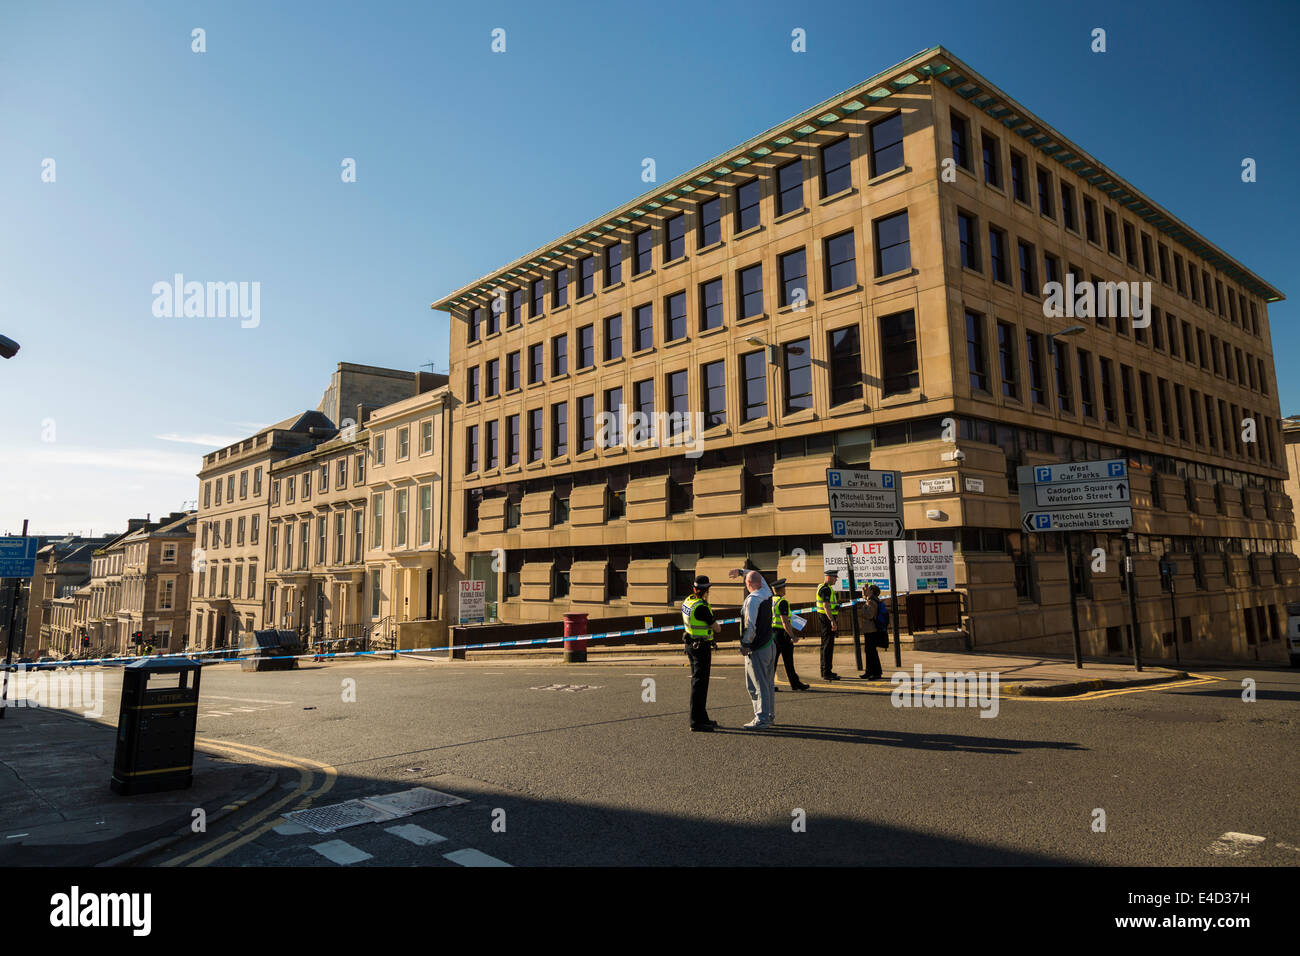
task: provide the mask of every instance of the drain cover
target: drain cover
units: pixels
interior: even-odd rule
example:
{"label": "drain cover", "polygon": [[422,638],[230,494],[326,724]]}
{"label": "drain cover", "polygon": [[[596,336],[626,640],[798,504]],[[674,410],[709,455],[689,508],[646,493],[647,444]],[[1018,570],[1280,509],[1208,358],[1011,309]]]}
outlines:
{"label": "drain cover", "polygon": [[466,799],[424,787],[418,787],[387,795],[367,797],[363,800],[365,804],[386,812],[404,816],[429,809],[467,803]]}
{"label": "drain cover", "polygon": [[384,821],[396,818],[406,814],[390,812],[381,808],[369,805],[359,800],[350,800],[343,803],[301,810],[283,814],[286,819],[308,827],[320,833],[331,833],[341,829],[368,823]]}
{"label": "drain cover", "polygon": [[282,814],[285,819],[310,828],[318,833],[331,833],[338,830],[369,823],[389,821],[430,809],[467,803],[466,799],[424,787],[418,787],[390,794],[351,800],[338,804],[300,810]]}

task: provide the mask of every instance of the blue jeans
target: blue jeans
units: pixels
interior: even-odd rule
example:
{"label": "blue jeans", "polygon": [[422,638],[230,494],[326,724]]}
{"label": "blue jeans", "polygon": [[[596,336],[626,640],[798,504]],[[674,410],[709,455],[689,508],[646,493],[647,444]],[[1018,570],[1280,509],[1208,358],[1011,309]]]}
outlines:
{"label": "blue jeans", "polygon": [[766,646],[753,652],[745,658],[745,672],[747,689],[754,705],[755,717],[760,723],[770,723],[774,718],[774,675],[777,651],[775,640],[770,640]]}

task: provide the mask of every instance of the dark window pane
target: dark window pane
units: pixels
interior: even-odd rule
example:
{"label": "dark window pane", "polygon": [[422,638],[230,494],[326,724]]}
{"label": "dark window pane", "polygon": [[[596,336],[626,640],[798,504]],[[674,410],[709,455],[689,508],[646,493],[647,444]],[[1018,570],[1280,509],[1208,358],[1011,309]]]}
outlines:
{"label": "dark window pane", "polygon": [[821,149],[822,189],[823,198],[849,189],[852,185],[851,174],[851,151],[849,138],[845,137]]}
{"label": "dark window pane", "polygon": [[666,221],[664,229],[665,235],[665,262],[671,262],[685,255],[685,236],[686,222],[685,215],[679,213]]}
{"label": "dark window pane", "polygon": [[834,291],[850,287],[856,284],[856,268],[854,234],[851,230],[825,240],[825,258],[827,273],[827,291]]}
{"label": "dark window pane", "polygon": [[784,355],[785,387],[785,410],[787,414],[812,407],[812,369],[810,340],[806,338],[794,342],[788,343],[783,347]]}
{"label": "dark window pane", "polygon": [[760,186],[758,180],[752,180],[739,186],[736,191],[736,201],[737,217],[736,232],[742,232],[760,225]]}
{"label": "dark window pane", "polygon": [[872,124],[869,131],[871,154],[871,176],[876,177],[904,165],[902,114],[896,113],[891,116]]}
{"label": "dark window pane", "polygon": [[919,388],[919,373],[914,314],[911,310],[880,318],[882,360],[882,387],[884,397],[908,392]]}
{"label": "dark window pane", "polygon": [[763,310],[762,265],[755,265],[738,271],[738,280],[739,318],[746,318],[762,314]]}
{"label": "dark window pane", "polygon": [[722,279],[718,278],[702,284],[700,288],[701,300],[701,318],[700,325],[701,331],[721,327],[724,321],[723,312],[723,294]]}
{"label": "dark window pane", "polygon": [[767,381],[766,377],[767,361],[766,349],[744,354],[741,358],[742,366],[742,421],[746,422],[767,416]]}
{"label": "dark window pane", "polygon": [[703,401],[704,427],[708,429],[726,423],[726,385],[724,361],[716,361],[703,365],[701,375],[701,389]]}
{"label": "dark window pane", "polygon": [[802,185],[802,169],[800,160],[794,160],[777,169],[777,216],[783,215],[803,208]]}
{"label": "dark window pane", "polygon": [[828,335],[831,394],[829,403],[834,407],[862,397],[862,375],[859,326],[855,325],[831,331]]}
{"label": "dark window pane", "polygon": [[908,218],[906,210],[899,213],[876,221],[874,225],[876,252],[876,272],[878,276],[893,274],[910,268],[910,251]]}
{"label": "dark window pane", "polygon": [[708,246],[721,241],[721,200],[719,196],[703,202],[699,206],[699,243],[701,247]]}
{"label": "dark window pane", "polygon": [[687,335],[686,317],[686,296],[683,291],[669,296],[665,300],[665,341],[671,342],[683,338]]}
{"label": "dark window pane", "polygon": [[801,248],[780,256],[779,263],[782,285],[782,306],[805,302],[809,299],[806,277],[806,252]]}
{"label": "dark window pane", "polygon": [[644,229],[636,234],[633,239],[634,253],[634,274],[641,274],[650,270],[653,266],[653,238],[651,229]]}

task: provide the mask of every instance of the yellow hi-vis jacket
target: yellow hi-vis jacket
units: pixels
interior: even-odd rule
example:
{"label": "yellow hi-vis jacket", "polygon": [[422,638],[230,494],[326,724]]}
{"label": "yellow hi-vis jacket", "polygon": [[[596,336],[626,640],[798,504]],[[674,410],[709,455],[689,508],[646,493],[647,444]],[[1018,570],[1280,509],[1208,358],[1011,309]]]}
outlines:
{"label": "yellow hi-vis jacket", "polygon": [[695,640],[713,640],[713,630],[711,626],[703,621],[698,614],[699,609],[703,608],[712,611],[707,602],[695,595],[691,595],[684,602],[682,606],[682,615],[685,626],[687,638]]}

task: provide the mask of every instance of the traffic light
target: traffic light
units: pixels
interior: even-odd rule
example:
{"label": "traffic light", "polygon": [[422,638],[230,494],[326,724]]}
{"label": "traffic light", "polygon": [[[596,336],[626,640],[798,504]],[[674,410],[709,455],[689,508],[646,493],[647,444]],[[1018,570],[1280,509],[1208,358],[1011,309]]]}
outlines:
{"label": "traffic light", "polygon": [[135,631],[132,636],[132,642],[138,645],[143,642],[143,631]]}
{"label": "traffic light", "polygon": [[90,643],[88,635],[82,635],[81,642],[83,647],[88,647]]}

